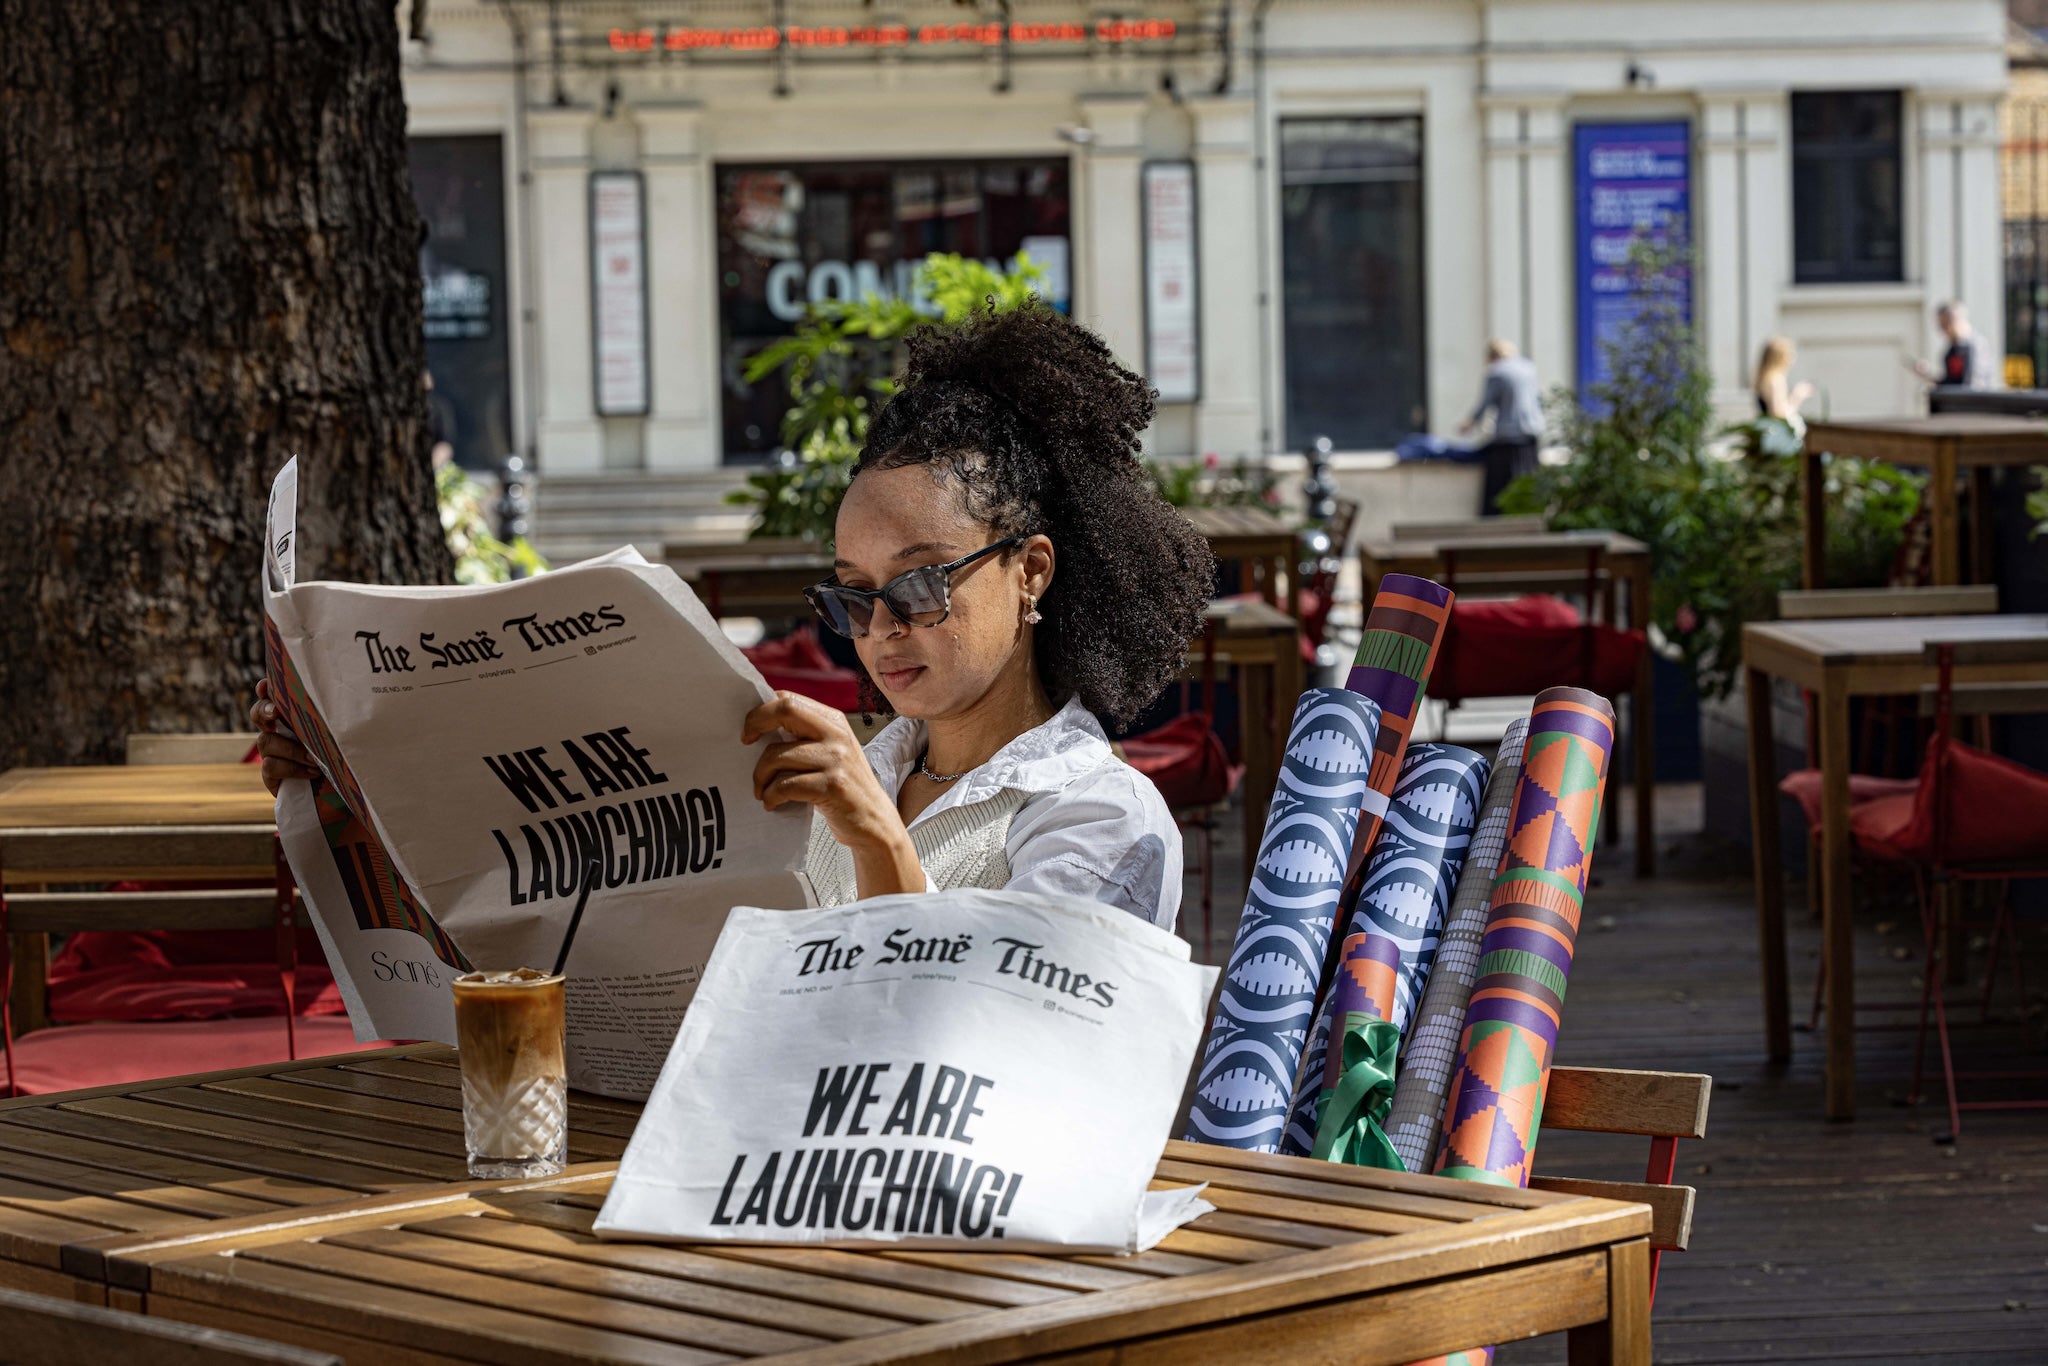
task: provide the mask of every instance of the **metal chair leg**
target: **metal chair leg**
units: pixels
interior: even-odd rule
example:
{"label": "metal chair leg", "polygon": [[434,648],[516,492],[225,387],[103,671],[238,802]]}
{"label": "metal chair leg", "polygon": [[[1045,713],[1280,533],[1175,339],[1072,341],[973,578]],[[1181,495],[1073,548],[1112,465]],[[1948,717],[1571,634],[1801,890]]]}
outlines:
{"label": "metal chair leg", "polygon": [[1917,866],[1914,870],[1915,894],[1920,913],[1923,933],[1923,945],[1921,994],[1915,1043],[1915,1060],[1911,1083],[1906,1099],[1907,1105],[1917,1105],[1920,1101],[1930,997],[1935,991],[1935,955],[1938,942],[1938,916],[1929,902],[1926,878]]}

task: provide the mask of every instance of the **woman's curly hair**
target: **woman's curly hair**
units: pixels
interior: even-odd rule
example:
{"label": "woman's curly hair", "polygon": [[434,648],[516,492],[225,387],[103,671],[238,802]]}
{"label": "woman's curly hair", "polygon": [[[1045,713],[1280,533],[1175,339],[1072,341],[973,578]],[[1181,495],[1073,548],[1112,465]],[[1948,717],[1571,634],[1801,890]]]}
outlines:
{"label": "woman's curly hair", "polygon": [[[1045,534],[1056,547],[1055,579],[1036,607],[1044,619],[1035,636],[1036,662],[1045,687],[1057,703],[1071,696],[1118,727],[1128,725],[1182,671],[1189,642],[1200,634],[1213,576],[1213,556],[1203,536],[1161,497],[1141,463],[1139,437],[1154,416],[1154,395],[1144,380],[1119,364],[1100,337],[1048,308],[1033,304],[1009,312],[980,312],[957,328],[922,328],[908,340],[908,365],[899,391],[874,418],[854,473],[928,463],[938,479],[959,484],[968,513],[1001,536]],[[863,673],[863,700],[888,708]]]}

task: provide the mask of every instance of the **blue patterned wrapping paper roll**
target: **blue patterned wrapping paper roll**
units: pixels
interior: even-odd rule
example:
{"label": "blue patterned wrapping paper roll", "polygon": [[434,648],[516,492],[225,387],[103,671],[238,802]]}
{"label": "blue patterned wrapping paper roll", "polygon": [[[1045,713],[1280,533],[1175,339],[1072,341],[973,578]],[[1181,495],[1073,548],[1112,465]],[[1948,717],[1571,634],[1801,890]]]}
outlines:
{"label": "blue patterned wrapping paper roll", "polygon": [[1403,1040],[1393,1107],[1385,1129],[1409,1171],[1431,1171],[1439,1148],[1443,1114],[1475,977],[1495,878],[1507,849],[1510,819],[1528,731],[1528,718],[1519,718],[1509,726],[1497,752],[1481,807],[1481,813],[1439,942],[1432,970]]}
{"label": "blue patterned wrapping paper roll", "polygon": [[[1477,752],[1457,746],[1428,743],[1409,745],[1384,821],[1368,862],[1364,890],[1342,936],[1370,933],[1393,942],[1402,956],[1392,1022],[1403,1035],[1429,975],[1451,899],[1469,850],[1491,764]],[[1328,999],[1319,1004],[1291,1095],[1289,1116],[1281,1147],[1283,1153],[1308,1156],[1313,1150],[1331,1022]]]}
{"label": "blue patterned wrapping paper roll", "polygon": [[1185,1138],[1252,1151],[1276,1152],[1286,1120],[1290,1091],[1315,1010],[1315,997],[1368,777],[1381,714],[1378,703],[1346,689],[1309,689],[1298,702],[1237,934],[1221,983],[1218,1011],[1205,1045]]}

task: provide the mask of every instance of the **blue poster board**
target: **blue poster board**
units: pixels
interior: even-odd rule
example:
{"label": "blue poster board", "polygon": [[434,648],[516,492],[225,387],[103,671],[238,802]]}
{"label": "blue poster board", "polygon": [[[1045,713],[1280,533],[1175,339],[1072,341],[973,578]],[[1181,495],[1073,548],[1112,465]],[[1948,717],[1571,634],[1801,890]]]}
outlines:
{"label": "blue poster board", "polygon": [[1683,318],[1689,323],[1692,316],[1690,271],[1676,266],[1659,281],[1634,280],[1629,257],[1638,240],[1662,243],[1689,241],[1691,171],[1689,122],[1653,123],[1581,123],[1574,128],[1575,231],[1578,392],[1583,403],[1590,388],[1609,377],[1604,349],[1637,314],[1646,298],[1666,290],[1675,291]]}

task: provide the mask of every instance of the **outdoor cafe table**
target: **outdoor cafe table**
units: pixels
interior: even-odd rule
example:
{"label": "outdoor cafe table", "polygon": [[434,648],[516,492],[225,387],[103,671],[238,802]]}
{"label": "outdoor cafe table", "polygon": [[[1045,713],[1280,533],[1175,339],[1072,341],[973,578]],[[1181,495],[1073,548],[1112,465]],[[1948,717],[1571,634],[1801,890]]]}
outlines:
{"label": "outdoor cafe table", "polygon": [[1929,470],[1930,476],[1925,496],[1930,515],[1933,584],[1947,587],[1965,582],[1960,559],[1960,523],[1956,486],[1959,473],[1970,476],[1973,557],[1976,561],[1970,582],[1990,581],[1990,469],[1999,466],[2023,466],[2048,463],[2048,422],[2026,417],[1977,413],[1944,413],[1925,417],[1847,422],[1814,422],[1807,427],[1801,455],[1804,520],[1803,588],[1825,588],[1825,540],[1822,453],[1854,457]]}
{"label": "outdoor cafe table", "polygon": [[[131,879],[269,878],[273,875],[274,807],[256,764],[220,764],[21,768],[0,773],[0,883],[18,890],[39,885]],[[43,973],[38,967],[47,957],[46,935],[13,935],[13,1026],[25,1033],[43,1023]],[[164,866],[166,836],[172,829],[247,836],[248,865]],[[93,837],[93,864],[60,867],[50,862],[50,837],[70,832]],[[108,848],[119,848],[122,832],[135,832],[138,847],[132,858],[107,862]],[[34,868],[16,867],[23,837],[37,836],[39,852]]]}
{"label": "outdoor cafe table", "polygon": [[[1240,590],[1257,593],[1268,606],[1280,609],[1296,620],[1301,619],[1298,536],[1304,525],[1300,520],[1251,507],[1200,507],[1183,509],[1183,514],[1207,540],[1218,563],[1240,565]],[[1284,602],[1278,589],[1283,578],[1287,586]]]}
{"label": "outdoor cafe table", "polygon": [[776,1362],[790,1366],[962,1362],[1244,1363],[1316,1360],[1393,1364],[1465,1347],[1569,1329],[1573,1361],[1649,1362],[1647,1206],[1170,1143],[1158,1168],[1158,1185],[1205,1183],[1216,1208],[1139,1257],[600,1243],[589,1232],[638,1107],[579,1095],[571,1099],[571,1169],[555,1179],[483,1183],[463,1177],[458,1070],[452,1050],[424,1046],[0,1103],[0,1283],[302,1345],[363,1363]]}
{"label": "outdoor cafe table", "polygon": [[[1913,695],[1936,684],[1935,668],[1923,657],[1926,643],[2048,637],[2048,616],[1984,615],[1839,619],[1748,624],[1742,633],[1748,718],[1750,792],[1766,1036],[1770,1060],[1785,1061],[1792,1055],[1771,678],[1784,678],[1812,694],[1823,790],[1820,860],[1826,1002],[1826,1113],[1829,1119],[1849,1120],[1855,1113],[1854,1043],[1855,1013],[1849,831],[1849,698],[1856,696]],[[1957,683],[2045,681],[2036,665],[1957,666]]]}
{"label": "outdoor cafe table", "polygon": [[[1499,537],[1428,537],[1366,540],[1359,548],[1362,582],[1368,604],[1385,574],[1402,573],[1444,583],[1462,593],[1485,595],[1507,592],[1573,592],[1586,587],[1590,564],[1605,622],[1616,625],[1615,583],[1627,583],[1627,629],[1647,631],[1650,619],[1651,552],[1645,542],[1611,531],[1588,530]],[[1645,832],[1654,832],[1655,740],[1652,663],[1645,651],[1630,700],[1637,877],[1653,876],[1656,841]]]}

